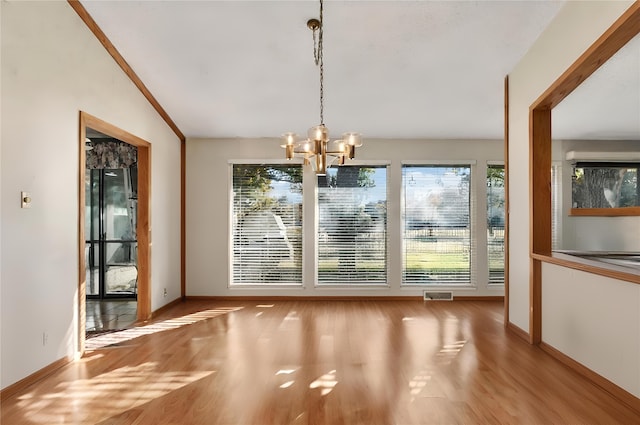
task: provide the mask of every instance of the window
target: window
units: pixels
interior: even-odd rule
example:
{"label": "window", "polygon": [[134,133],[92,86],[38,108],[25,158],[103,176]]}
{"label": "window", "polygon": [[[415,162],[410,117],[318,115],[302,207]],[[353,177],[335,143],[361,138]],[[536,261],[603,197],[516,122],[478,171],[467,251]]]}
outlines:
{"label": "window", "polygon": [[505,251],[504,246],[505,224],[505,174],[504,165],[487,165],[487,172],[487,248],[489,279],[489,284],[504,284],[504,269]]}
{"label": "window", "polygon": [[464,284],[471,284],[471,263],[470,176],[471,167],[467,165],[403,165],[402,172],[403,204],[403,285]]}
{"label": "window", "polygon": [[234,164],[232,168],[233,176],[233,194],[232,235],[233,245],[231,286],[252,285],[302,285],[302,169],[300,165],[289,166],[269,165],[246,165]]}
{"label": "window", "polygon": [[577,162],[572,177],[572,208],[618,208],[640,206],[640,187],[638,183],[638,175],[639,163],[601,163]]}
{"label": "window", "polygon": [[356,166],[329,167],[326,176],[318,176],[318,229],[317,233],[318,255],[318,285],[328,284],[333,285],[354,284],[378,285],[387,283],[387,237],[386,233],[387,213],[386,167]]}

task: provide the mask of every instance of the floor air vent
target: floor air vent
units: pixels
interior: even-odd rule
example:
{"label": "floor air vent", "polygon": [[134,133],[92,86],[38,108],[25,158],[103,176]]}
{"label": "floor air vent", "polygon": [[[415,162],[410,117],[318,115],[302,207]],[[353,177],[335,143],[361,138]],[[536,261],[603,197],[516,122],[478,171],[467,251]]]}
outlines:
{"label": "floor air vent", "polygon": [[429,292],[425,291],[423,294],[423,299],[426,301],[451,301],[453,300],[453,296],[452,292]]}

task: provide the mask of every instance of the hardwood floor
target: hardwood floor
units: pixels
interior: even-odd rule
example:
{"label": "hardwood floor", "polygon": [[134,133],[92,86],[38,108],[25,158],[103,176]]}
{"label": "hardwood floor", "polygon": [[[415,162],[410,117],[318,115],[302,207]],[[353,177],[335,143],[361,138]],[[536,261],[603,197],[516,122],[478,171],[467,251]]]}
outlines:
{"label": "hardwood floor", "polygon": [[1,424],[96,424],[105,425],[214,424],[299,425],[303,424],[362,425],[463,424],[639,424],[640,415],[540,350],[503,329],[503,303],[483,301],[426,302],[418,301],[343,301],[212,302],[190,301],[176,306],[147,326],[126,331],[120,336],[134,339],[109,340],[112,345],[90,352],[84,357],[3,403]]}

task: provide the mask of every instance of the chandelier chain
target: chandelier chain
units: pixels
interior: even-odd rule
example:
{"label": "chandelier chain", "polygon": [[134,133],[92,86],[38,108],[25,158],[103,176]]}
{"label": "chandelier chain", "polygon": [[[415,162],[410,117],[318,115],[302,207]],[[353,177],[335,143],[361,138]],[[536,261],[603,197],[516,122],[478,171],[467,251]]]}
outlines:
{"label": "chandelier chain", "polygon": [[316,43],[315,40],[315,30],[314,33],[314,49],[315,63],[319,68],[320,90],[320,124],[324,126],[324,90],[323,81],[324,77],[323,56],[323,0],[320,0],[319,22],[320,22],[318,31],[317,50],[315,48]]}

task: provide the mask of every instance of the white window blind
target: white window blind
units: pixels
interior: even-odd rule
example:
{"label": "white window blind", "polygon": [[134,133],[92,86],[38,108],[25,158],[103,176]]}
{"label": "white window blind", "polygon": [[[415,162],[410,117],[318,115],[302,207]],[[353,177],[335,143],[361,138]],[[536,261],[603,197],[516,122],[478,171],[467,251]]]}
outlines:
{"label": "white window blind", "polygon": [[287,166],[254,164],[233,164],[232,169],[233,176],[232,223],[232,273],[231,286],[254,285],[302,285],[302,169],[300,165]]}
{"label": "white window blind", "polygon": [[472,248],[471,225],[471,198],[470,193],[471,167],[467,165],[448,165],[403,165],[402,172],[403,204],[403,285],[450,285],[471,283],[471,256]]}
{"label": "white window blind", "polygon": [[552,224],[551,228],[552,236],[552,250],[558,249],[561,241],[560,235],[562,226],[562,165],[558,162],[553,162],[551,170],[551,183],[552,187],[551,192],[551,214]]}
{"label": "white window blind", "polygon": [[326,176],[318,176],[318,229],[317,233],[318,253],[318,285],[385,285],[387,281],[387,211],[386,166],[341,166],[328,168]]}
{"label": "white window blind", "polygon": [[505,251],[504,247],[505,225],[505,174],[504,165],[487,165],[487,172],[487,248],[489,279],[489,284],[504,284],[504,269]]}

